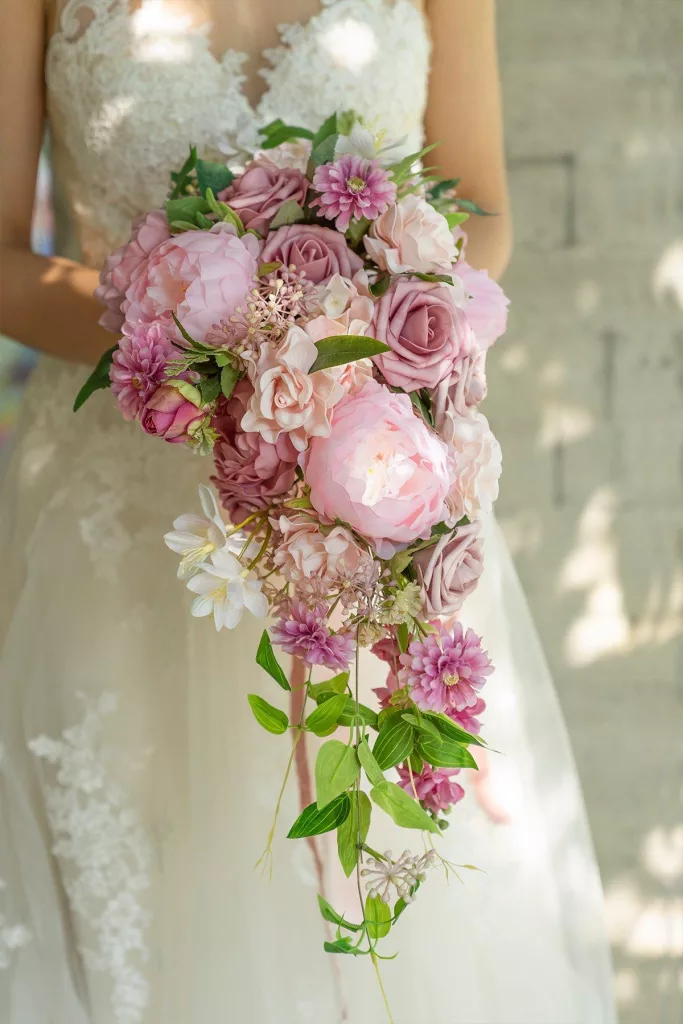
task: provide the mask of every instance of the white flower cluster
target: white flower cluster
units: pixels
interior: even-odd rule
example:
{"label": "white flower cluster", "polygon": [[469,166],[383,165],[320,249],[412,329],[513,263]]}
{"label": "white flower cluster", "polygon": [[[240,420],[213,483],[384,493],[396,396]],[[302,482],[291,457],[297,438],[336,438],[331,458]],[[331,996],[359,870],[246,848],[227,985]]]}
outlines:
{"label": "white flower cluster", "polygon": [[362,870],[361,874],[367,877],[366,887],[369,897],[378,897],[385,903],[390,903],[392,886],[398,895],[406,903],[412,902],[414,898],[412,891],[415,885],[426,880],[426,871],[435,864],[436,856],[433,850],[421,856],[415,855],[406,850],[395,862],[391,851],[386,851],[383,861],[373,858],[368,860],[369,867]]}

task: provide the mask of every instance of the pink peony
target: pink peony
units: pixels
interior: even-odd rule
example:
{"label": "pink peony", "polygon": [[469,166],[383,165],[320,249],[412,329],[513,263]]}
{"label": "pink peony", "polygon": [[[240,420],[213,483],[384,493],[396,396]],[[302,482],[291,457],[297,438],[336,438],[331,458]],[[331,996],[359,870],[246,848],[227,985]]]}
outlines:
{"label": "pink peony", "polygon": [[314,284],[322,284],[328,282],[333,275],[337,274],[350,279],[363,265],[361,258],[348,247],[345,237],[335,230],[317,225],[293,224],[278,229],[267,237],[261,256],[262,262],[267,263],[280,260],[287,268],[292,266],[301,272],[305,272],[306,278]]}
{"label": "pink peony", "polygon": [[389,345],[392,350],[375,357],[375,363],[389,384],[409,392],[424,388],[434,389],[443,381],[450,383],[459,377],[462,363],[476,344],[465,315],[455,304],[452,289],[442,284],[398,278],[376,305],[370,335]]}
{"label": "pink peony", "polygon": [[171,320],[170,313],[174,312],[187,332],[197,341],[203,341],[214,325],[229,318],[237,306],[243,304],[256,276],[259,244],[255,236],[250,234],[238,237],[233,226],[225,223],[218,223],[209,231],[188,231],[177,235],[158,246],[149,259],[138,267],[127,290],[123,308],[127,321],[150,323],[160,318]]}
{"label": "pink peony", "polygon": [[282,433],[286,433],[297,450],[302,451],[306,448],[309,438],[329,435],[331,409],[344,394],[333,373],[322,370],[312,375],[308,372],[318,355],[318,350],[302,327],[292,326],[280,346],[263,345],[257,362],[250,361],[248,373],[255,389],[241,425],[243,430],[260,433],[266,441],[275,444]]}
{"label": "pink peony", "polygon": [[130,241],[118,248],[108,257],[100,274],[100,286],[95,290],[95,295],[107,308],[99,320],[100,325],[109,330],[119,332],[124,321],[124,316],[121,307],[134,273],[159,245],[170,237],[170,229],[164,210],[154,210],[137,218],[133,223]]}
{"label": "pink peony", "polygon": [[458,783],[453,781],[453,776],[458,775],[461,769],[441,769],[425,764],[420,774],[411,773],[408,767],[404,765],[398,766],[399,781],[398,785],[413,797],[417,794],[417,799],[427,810],[437,814],[448,810],[465,797],[465,791]]}
{"label": "pink peony", "polygon": [[169,360],[177,350],[170,340],[164,324],[155,323],[150,325],[124,325],[124,333],[114,354],[110,370],[111,390],[116,395],[119,407],[125,419],[132,420],[140,415],[148,399],[165,379]]}
{"label": "pink peony", "polygon": [[313,208],[319,207],[322,216],[329,220],[335,220],[338,231],[346,231],[352,219],[357,220],[364,218],[373,220],[385,211],[396,195],[396,186],[389,174],[376,160],[368,160],[352,154],[345,154],[333,163],[320,165],[315,172],[312,185],[314,190],[320,193],[320,197],[313,200],[309,205]]}
{"label": "pink peony", "polygon": [[349,634],[343,633],[332,634],[325,624],[327,609],[322,605],[312,610],[303,602],[291,602],[289,609],[289,614],[281,617],[271,631],[271,637],[286,653],[300,658],[310,665],[323,665],[338,672],[347,669],[355,651],[355,640]]}
{"label": "pink peony", "polygon": [[408,272],[435,273],[450,271],[456,256],[456,244],[445,217],[433,208],[424,198],[411,194],[392,205],[374,221],[364,239],[365,247],[371,259],[383,270],[396,274]]}
{"label": "pink peony", "polygon": [[460,278],[467,296],[464,306],[468,321],[482,349],[487,349],[506,332],[507,327],[509,300],[499,285],[490,278],[486,270],[477,270],[461,259],[453,269],[455,275]]}
{"label": "pink peony", "polygon": [[441,536],[435,546],[418,551],[414,557],[414,563],[422,591],[423,604],[427,617],[448,617],[459,611],[465,599],[475,588],[483,570],[483,547],[479,537],[480,523],[472,523],[461,526],[453,533]]}
{"label": "pink peony", "polygon": [[218,198],[226,203],[237,212],[246,228],[257,231],[263,236],[267,233],[272,219],[285,201],[293,201],[302,206],[309,186],[308,180],[299,170],[278,167],[269,157],[261,156],[248,164],[242,174],[235,178],[231,185],[219,193]]}
{"label": "pink peony", "polygon": [[313,576],[321,577],[332,583],[341,571],[346,575],[353,575],[360,566],[371,559],[370,554],[355,541],[352,534],[344,527],[339,526],[324,530],[307,515],[296,514],[289,516],[281,515],[278,521],[272,523],[280,532],[282,539],[275,551],[274,564],[279,567],[284,578],[294,583]]}
{"label": "pink peony", "polygon": [[493,670],[490,660],[482,648],[480,638],[470,629],[465,630],[460,622],[456,622],[451,633],[442,629],[410,644],[407,652],[399,656],[402,667],[399,673],[399,681],[402,686],[408,686],[413,700],[418,707],[426,711],[444,712],[452,708],[459,711],[476,706],[478,699],[477,690],[481,688]]}
{"label": "pink peony", "polygon": [[452,482],[447,502],[449,511],[447,522],[454,526],[464,515],[473,520],[490,511],[499,493],[499,480],[502,469],[502,455],[499,443],[490,429],[486,417],[478,411],[470,411],[462,416],[450,403],[443,408],[435,402],[435,426],[448,445],[450,450]]}
{"label": "pink peony", "polygon": [[182,389],[185,394],[170,382],[159,387],[148,400],[141,415],[141,424],[146,433],[158,436],[171,443],[182,443],[189,440],[206,418],[206,409],[201,408],[201,400],[198,392],[190,398],[184,396],[197,390],[190,385]]}
{"label": "pink peony", "polygon": [[329,436],[312,438],[308,453],[299,458],[310,490],[310,501],[320,514],[333,520],[339,518],[373,542],[380,557],[392,557],[397,545],[405,545],[420,537],[429,538],[432,526],[444,518],[444,503],[449,487],[447,447],[414,413],[408,396],[393,393],[372,379],[357,394],[345,396],[336,407]]}

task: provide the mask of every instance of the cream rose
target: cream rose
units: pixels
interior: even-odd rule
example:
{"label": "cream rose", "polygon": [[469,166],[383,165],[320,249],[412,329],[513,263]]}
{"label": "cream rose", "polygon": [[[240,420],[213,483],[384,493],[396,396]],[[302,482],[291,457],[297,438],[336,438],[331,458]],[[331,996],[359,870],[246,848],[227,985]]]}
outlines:
{"label": "cream rose", "polygon": [[391,206],[373,222],[364,243],[369,256],[381,269],[396,274],[412,271],[424,273],[448,272],[457,258],[455,241],[444,216],[434,209],[427,201],[416,195],[410,195]]}

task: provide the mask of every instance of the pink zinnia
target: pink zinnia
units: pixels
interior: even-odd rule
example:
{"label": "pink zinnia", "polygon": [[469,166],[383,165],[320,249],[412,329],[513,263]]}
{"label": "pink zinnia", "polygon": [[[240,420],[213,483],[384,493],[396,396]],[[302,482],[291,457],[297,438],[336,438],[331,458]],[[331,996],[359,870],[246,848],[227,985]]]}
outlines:
{"label": "pink zinnia", "polygon": [[342,671],[347,668],[355,652],[355,641],[350,635],[342,633],[332,634],[324,623],[327,610],[323,605],[311,610],[304,602],[291,602],[288,616],[283,616],[271,630],[272,639],[288,654],[299,657],[310,665],[321,664],[331,669]]}
{"label": "pink zinnia", "polygon": [[446,811],[465,797],[465,790],[456,782],[452,781],[452,776],[457,775],[461,769],[436,769],[425,763],[421,774],[411,773],[406,765],[398,766],[399,781],[398,785],[413,797],[416,793],[420,803],[429,811],[436,813]]}
{"label": "pink zinnia", "polygon": [[476,691],[484,684],[493,667],[487,654],[482,650],[480,638],[470,629],[464,630],[462,624],[457,622],[450,633],[444,629],[411,643],[407,652],[400,656],[402,667],[399,673],[399,684],[409,687],[414,702],[423,710],[441,712],[451,709],[458,711],[475,707],[479,699]]}
{"label": "pink zinnia", "polygon": [[453,722],[471,734],[478,735],[481,731],[482,725],[477,716],[482,714],[486,709],[486,703],[482,698],[478,698],[475,705],[471,707],[467,707],[459,711],[452,707],[446,709],[446,713]]}
{"label": "pink zinnia", "polygon": [[330,220],[335,220],[338,231],[346,231],[352,218],[358,220],[364,217],[374,221],[396,198],[396,186],[385,169],[376,160],[367,160],[355,155],[348,154],[331,164],[323,164],[316,169],[313,180],[313,189],[322,194],[310,203],[311,207],[320,207],[322,216]]}
{"label": "pink zinnia", "polygon": [[134,325],[124,324],[124,333],[114,354],[110,371],[111,389],[115,395],[124,418],[130,420],[139,417],[146,403],[153,393],[165,379],[166,368],[175,348],[169,337],[164,325],[158,323],[146,324],[139,323]]}

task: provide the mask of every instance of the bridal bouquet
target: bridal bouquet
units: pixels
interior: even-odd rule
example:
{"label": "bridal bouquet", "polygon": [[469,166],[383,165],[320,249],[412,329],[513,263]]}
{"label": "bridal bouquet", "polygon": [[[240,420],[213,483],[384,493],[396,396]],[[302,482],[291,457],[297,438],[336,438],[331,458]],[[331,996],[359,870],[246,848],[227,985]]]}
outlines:
{"label": "bridal bouquet", "polygon": [[[107,308],[101,322],[122,335],[81,390],[76,408],[97,388],[111,387],[122,414],[150,435],[213,457],[212,488],[200,487],[201,514],[181,515],[164,541],[181,559],[178,574],[193,594],[192,615],[212,615],[217,629],[235,629],[245,612],[275,621],[262,635],[255,660],[285,692],[292,687],[276,656],[276,648],[308,666],[295,718],[257,695],[247,696],[257,723],[274,735],[290,733],[294,749],[304,733],[325,737],[315,761],[315,799],[290,826],[289,839],[335,831],[343,872],[357,875],[362,911],[351,921],[319,897],[322,916],[337,928],[324,947],[333,953],[378,957],[376,943],[390,932],[434,865],[442,863],[437,840],[464,791],[456,778],[461,769],[477,767],[470,748],[480,741],[481,689],[493,668],[479,637],[458,618],[461,606],[482,573],[481,519],[497,496],[502,456],[479,405],[485,395],[485,351],[505,329],[508,302],[496,284],[465,261],[463,223],[480,209],[457,195],[457,180],[440,181],[421,165],[428,148],[399,161],[353,113],[332,115],[316,133],[276,121],[262,130],[262,148],[240,171],[198,158],[195,149],[176,175],[166,206],[136,220],[130,241],[108,258],[97,293]],[[422,835],[419,853],[378,853],[370,844],[374,809]],[[365,647],[386,663],[388,675],[374,708],[359,702],[358,656]]]}

